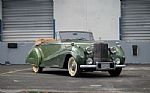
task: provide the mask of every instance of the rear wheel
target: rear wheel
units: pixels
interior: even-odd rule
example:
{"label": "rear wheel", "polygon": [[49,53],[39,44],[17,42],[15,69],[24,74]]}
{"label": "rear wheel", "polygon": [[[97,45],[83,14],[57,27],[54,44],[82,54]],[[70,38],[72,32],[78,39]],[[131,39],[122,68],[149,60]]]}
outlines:
{"label": "rear wheel", "polygon": [[108,71],[110,75],[111,76],[115,77],[120,75],[120,74],[122,70],[122,68],[115,68],[117,69]]}
{"label": "rear wheel", "polygon": [[37,73],[41,73],[43,71],[43,67],[39,67],[34,65],[32,67],[33,72]]}
{"label": "rear wheel", "polygon": [[77,63],[73,57],[70,57],[68,63],[68,69],[70,76],[75,77],[80,75],[80,71],[79,67]]}

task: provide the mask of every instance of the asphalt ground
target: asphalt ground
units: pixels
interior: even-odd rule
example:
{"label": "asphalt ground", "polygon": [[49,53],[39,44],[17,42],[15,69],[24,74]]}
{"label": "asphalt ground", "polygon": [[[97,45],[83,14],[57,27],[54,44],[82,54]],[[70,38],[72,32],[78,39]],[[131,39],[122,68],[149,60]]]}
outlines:
{"label": "asphalt ground", "polygon": [[110,77],[108,73],[106,72],[100,72],[100,71],[84,73],[79,77],[78,78],[70,77],[67,70],[58,69],[54,68],[46,68],[43,73],[40,73],[36,74],[32,72],[31,67],[30,65],[0,65],[0,93],[71,93],[121,93],[150,93],[150,64],[142,65],[136,65],[130,64],[125,68],[124,68],[120,76],[118,77]]}

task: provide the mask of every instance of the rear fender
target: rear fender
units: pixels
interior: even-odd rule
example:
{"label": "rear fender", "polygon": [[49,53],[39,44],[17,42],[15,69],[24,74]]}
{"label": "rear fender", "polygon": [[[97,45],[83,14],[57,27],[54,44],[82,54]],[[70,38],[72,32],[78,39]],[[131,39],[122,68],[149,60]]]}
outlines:
{"label": "rear fender", "polygon": [[40,49],[38,46],[36,46],[32,48],[28,54],[26,59],[26,63],[33,64],[31,65],[39,66],[40,65],[42,61],[42,57]]}

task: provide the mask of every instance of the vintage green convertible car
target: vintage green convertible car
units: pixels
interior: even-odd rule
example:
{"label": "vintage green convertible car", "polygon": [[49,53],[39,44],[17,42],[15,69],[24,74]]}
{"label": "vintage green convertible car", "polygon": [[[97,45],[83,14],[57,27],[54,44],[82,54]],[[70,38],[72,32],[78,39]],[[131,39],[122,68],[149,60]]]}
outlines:
{"label": "vintage green convertible car", "polygon": [[48,67],[55,67],[53,66],[60,68],[68,69],[69,74],[74,77],[77,76],[79,76],[82,72],[89,71],[108,71],[111,77],[112,76],[119,76],[121,72],[123,67],[125,67],[125,58],[123,50],[119,44],[120,43],[116,43],[116,45],[112,47],[109,47],[108,43],[107,43],[100,41],[94,41],[93,35],[91,32],[77,31],[61,31],[56,34],[56,39],[42,39],[38,40],[29,53],[26,60],[26,63],[30,63],[32,65],[34,73],[42,72],[43,68]]}

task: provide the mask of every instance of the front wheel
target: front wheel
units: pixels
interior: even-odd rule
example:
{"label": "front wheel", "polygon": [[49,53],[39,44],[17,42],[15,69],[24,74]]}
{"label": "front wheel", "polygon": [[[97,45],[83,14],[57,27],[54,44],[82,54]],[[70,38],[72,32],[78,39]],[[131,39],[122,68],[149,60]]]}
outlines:
{"label": "front wheel", "polygon": [[115,68],[117,69],[108,71],[110,75],[111,76],[115,77],[120,75],[120,74],[122,70],[122,68]]}
{"label": "front wheel", "polygon": [[80,71],[79,67],[77,63],[73,57],[70,57],[68,63],[68,69],[70,76],[75,77],[80,75]]}
{"label": "front wheel", "polygon": [[43,70],[43,68],[42,67],[34,66],[33,64],[32,68],[33,72],[37,73],[41,73]]}

